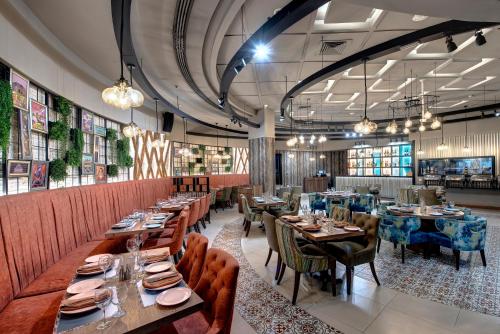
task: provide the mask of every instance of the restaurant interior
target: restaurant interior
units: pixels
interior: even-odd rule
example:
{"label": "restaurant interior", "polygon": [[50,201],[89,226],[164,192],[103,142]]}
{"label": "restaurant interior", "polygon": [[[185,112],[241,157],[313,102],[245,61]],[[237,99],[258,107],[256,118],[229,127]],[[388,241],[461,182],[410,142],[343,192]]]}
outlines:
{"label": "restaurant interior", "polygon": [[192,334],[291,333],[383,334],[418,333],[499,334],[500,322],[500,1],[491,0],[390,1],[386,0],[5,0],[0,1],[0,333],[188,333]]}

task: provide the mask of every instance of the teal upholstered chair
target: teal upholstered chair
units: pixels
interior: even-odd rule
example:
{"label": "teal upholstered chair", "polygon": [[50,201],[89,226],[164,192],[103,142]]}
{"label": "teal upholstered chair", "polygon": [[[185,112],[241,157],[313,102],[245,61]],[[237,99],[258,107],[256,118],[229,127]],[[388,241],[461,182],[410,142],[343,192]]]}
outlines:
{"label": "teal upholstered chair", "polygon": [[353,212],[358,212],[371,213],[371,212],[374,208],[374,196],[370,194],[363,194],[365,195],[360,195],[355,198],[350,204],[350,210]]}
{"label": "teal upholstered chair", "polygon": [[332,292],[335,297],[336,293],[336,262],[334,258],[329,256],[320,248],[314,245],[310,244],[299,247],[295,237],[293,228],[288,223],[284,223],[280,220],[276,220],[276,231],[280,253],[282,260],[282,265],[281,272],[278,279],[278,284],[280,283],[284,274],[286,267],[288,267],[295,271],[294,292],[293,290],[292,304],[296,303],[297,296],[301,273],[322,272],[324,278],[328,270],[331,269],[332,285]]}
{"label": "teal upholstered chair", "polygon": [[[314,212],[317,210],[326,210],[326,204],[323,200],[319,193],[315,193],[311,194],[309,194],[310,207],[313,212]],[[311,195],[312,195],[314,196],[312,197]]]}
{"label": "teal upholstered chair", "polygon": [[455,256],[455,265],[457,270],[459,270],[460,256],[460,251],[480,251],[483,266],[486,266],[486,260],[484,251],[486,239],[487,222],[486,218],[477,216],[468,215],[464,216],[464,220],[446,219],[437,219],[435,223],[436,227],[439,232],[431,232],[431,241],[443,247],[452,249]]}
{"label": "teal upholstered chair", "polygon": [[425,244],[429,242],[429,233],[427,232],[419,231],[421,224],[420,218],[416,217],[399,216],[389,215],[385,215],[381,217],[378,233],[378,239],[377,252],[380,251],[381,240],[385,240],[393,243],[395,246],[400,245],[401,247],[402,264],[405,260],[405,248],[407,245],[420,244]]}
{"label": "teal upholstered chair", "polygon": [[244,214],[244,219],[243,223],[245,232],[246,230],[246,235],[244,236],[248,236],[252,221],[262,221],[262,214],[261,212],[257,212],[251,209],[248,203],[248,201],[245,195],[241,194],[240,196]]}

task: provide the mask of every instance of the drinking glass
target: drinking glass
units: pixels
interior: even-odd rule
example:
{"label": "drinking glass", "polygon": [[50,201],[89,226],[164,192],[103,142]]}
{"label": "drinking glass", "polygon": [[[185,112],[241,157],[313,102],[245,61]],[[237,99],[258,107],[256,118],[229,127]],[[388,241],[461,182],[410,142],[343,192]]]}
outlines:
{"label": "drinking glass", "polygon": [[131,238],[126,241],[126,247],[129,252],[133,254],[137,252],[139,250],[139,246],[138,242],[136,238]]}
{"label": "drinking glass", "polygon": [[121,284],[119,284],[114,287],[114,289],[116,293],[116,299],[110,298],[112,299],[112,303],[117,306],[118,310],[113,316],[114,317],[121,317],[125,315],[126,315],[126,311],[122,307],[128,295],[129,286],[126,281]]}
{"label": "drinking glass", "polygon": [[145,266],[148,255],[146,251],[143,252],[137,256],[137,264],[136,279],[139,280],[143,278],[145,274]]}
{"label": "drinking glass", "polygon": [[104,255],[99,257],[98,264],[101,270],[103,270],[104,280],[105,282],[106,280],[106,273],[112,265],[114,260],[113,256],[109,255]]}
{"label": "drinking glass", "polygon": [[[110,303],[112,300],[112,294],[113,292],[111,288],[106,288],[102,289],[96,289],[95,292],[94,298],[96,306],[103,311],[103,320],[98,324],[97,329],[99,330],[103,330],[110,327],[111,323],[111,321],[107,320],[106,317],[106,308]],[[104,291],[108,293],[111,297],[103,299],[98,298]]]}

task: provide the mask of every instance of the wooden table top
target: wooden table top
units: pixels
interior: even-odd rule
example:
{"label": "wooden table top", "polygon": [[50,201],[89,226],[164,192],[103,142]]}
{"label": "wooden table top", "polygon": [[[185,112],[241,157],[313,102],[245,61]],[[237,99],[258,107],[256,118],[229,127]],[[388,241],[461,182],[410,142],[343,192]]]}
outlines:
{"label": "wooden table top", "polygon": [[105,234],[106,239],[112,239],[123,236],[128,235],[136,235],[141,234],[145,232],[150,233],[158,232],[162,232],[166,223],[176,215],[173,213],[169,213],[166,218],[162,221],[158,221],[158,223],[161,223],[161,226],[156,228],[146,228],[144,224],[147,222],[155,221],[153,220],[146,220],[142,222],[138,221],[132,226],[127,228],[118,229],[114,229],[110,228]]}
{"label": "wooden table top", "polygon": [[288,222],[284,219],[279,218],[284,222],[287,223],[291,226],[298,232],[302,234],[305,238],[310,240],[314,242],[322,242],[337,241],[351,237],[364,236],[365,232],[364,230],[356,231],[347,231],[342,228],[328,227],[324,226],[319,232],[311,232],[303,230],[303,228],[296,223],[292,223]]}
{"label": "wooden table top", "polygon": [[[253,197],[253,202],[255,206],[260,207],[279,206],[284,205],[286,202],[283,200],[279,198],[267,199],[263,197],[255,196],[257,197]],[[262,199],[265,201],[257,201],[257,199]]]}
{"label": "wooden table top", "polygon": [[[400,207],[394,206],[390,206],[386,208],[390,212],[395,215],[404,216],[413,216],[421,218],[419,219],[431,220],[435,220],[440,218],[457,219],[463,219],[464,215],[463,211],[457,211],[451,214],[443,214],[443,208],[435,208],[428,206],[424,212],[420,207],[412,207],[413,212],[404,210],[402,211]],[[441,215],[438,214],[441,213]]]}
{"label": "wooden table top", "polygon": [[320,195],[324,197],[331,198],[343,198],[356,197],[360,195],[357,193],[347,192],[341,191],[335,192],[321,192]]}
{"label": "wooden table top", "polygon": [[[155,304],[150,306],[144,307],[142,304],[140,295],[135,285],[130,285],[128,291],[127,297],[122,306],[127,315],[119,318],[112,318],[107,313],[106,318],[113,321],[111,327],[102,332],[119,334],[124,333],[149,333],[159,329],[162,326],[182,318],[198,311],[202,310],[204,301],[193,291],[188,301],[177,306],[171,307],[166,307]],[[57,330],[61,315],[59,312],[55,324],[54,333],[59,333],[94,334],[99,331],[95,330],[98,323],[94,322],[63,332]],[[115,281],[110,284],[114,286],[121,284],[129,284],[128,282]],[[102,312],[100,309],[95,312]],[[75,315],[70,318],[77,318]]]}

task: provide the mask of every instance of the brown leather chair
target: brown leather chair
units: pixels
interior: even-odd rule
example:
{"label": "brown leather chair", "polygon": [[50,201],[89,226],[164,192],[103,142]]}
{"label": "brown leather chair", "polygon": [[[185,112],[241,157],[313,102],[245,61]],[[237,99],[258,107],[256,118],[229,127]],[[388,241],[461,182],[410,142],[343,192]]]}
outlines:
{"label": "brown leather chair", "polygon": [[238,262],[229,254],[222,250],[212,248],[208,250],[202,274],[198,284],[193,290],[204,300],[203,310],[183,318],[161,328],[159,333],[213,333],[230,334],[231,328],[239,267]]}
{"label": "brown leather chair", "polygon": [[196,233],[189,233],[188,238],[187,245],[185,253],[179,262],[176,266],[177,271],[182,274],[184,280],[188,285],[189,287],[194,288],[197,284],[200,278],[205,260],[208,247],[208,239],[203,235]]}
{"label": "brown leather chair", "polygon": [[200,205],[198,213],[198,219],[196,225],[198,229],[198,232],[201,233],[199,230],[199,226],[198,223],[202,223],[201,224],[206,230],[206,226],[203,218],[204,218],[205,209],[206,203],[206,196],[204,196],[199,199],[200,203]]}
{"label": "brown leather chair", "polygon": [[351,295],[352,287],[352,273],[354,266],[362,264],[369,263],[372,273],[377,285],[380,285],[374,266],[374,261],[376,253],[376,249],[379,221],[379,217],[364,213],[354,212],[352,215],[352,223],[357,226],[363,229],[366,233],[363,237],[351,238],[353,239],[337,242],[331,242],[327,244],[327,251],[340,262],[346,266],[347,293]]}
{"label": "brown leather chair", "polygon": [[209,223],[211,223],[210,214],[210,208],[212,201],[212,193],[208,193],[206,197],[206,204],[204,216],[205,221],[206,221]]}
{"label": "brown leather chair", "polygon": [[265,228],[266,237],[268,242],[269,247],[269,251],[267,259],[265,265],[266,267],[270,259],[274,250],[278,255],[277,266],[275,276],[275,280],[277,280],[279,276],[282,261],[279,249],[279,246],[277,238],[276,229],[275,223],[276,217],[272,215],[267,212],[263,212],[263,221]]}
{"label": "brown leather chair", "polygon": [[186,233],[187,226],[191,216],[190,209],[186,206],[181,212],[174,233],[172,237],[166,238],[151,238],[146,240],[143,244],[142,249],[152,249],[166,247],[170,247],[170,254],[174,256],[175,263],[178,263],[180,256],[182,256],[182,249],[184,237]]}
{"label": "brown leather chair", "polygon": [[191,229],[193,229],[197,232],[200,232],[199,227],[197,224],[198,220],[198,216],[200,207],[200,200],[194,200],[190,205],[190,215],[188,224],[187,228],[189,233],[190,231],[191,233]]}

